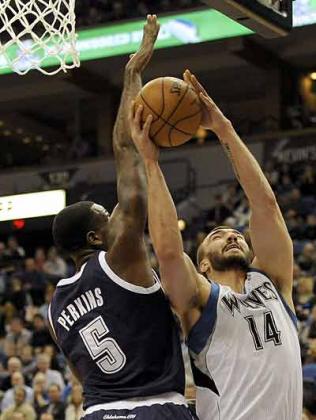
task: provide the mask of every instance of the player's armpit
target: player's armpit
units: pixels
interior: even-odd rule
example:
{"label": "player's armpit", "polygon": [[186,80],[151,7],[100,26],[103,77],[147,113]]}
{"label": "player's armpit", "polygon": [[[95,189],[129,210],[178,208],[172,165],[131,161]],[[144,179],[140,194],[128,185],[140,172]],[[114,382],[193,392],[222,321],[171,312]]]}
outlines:
{"label": "player's armpit", "polygon": [[293,245],[282,215],[281,211],[276,201],[271,201],[271,203],[263,208],[253,208],[250,219],[250,234],[255,256],[253,266],[265,272],[272,280],[289,305],[293,308],[292,296],[293,274]]}
{"label": "player's armpit", "polygon": [[185,253],[177,257],[167,258],[159,260],[159,265],[162,285],[164,290],[170,301],[173,308],[185,323],[185,330],[189,331],[192,326],[196,323],[209,297],[211,287],[207,280],[199,274],[191,260]]}

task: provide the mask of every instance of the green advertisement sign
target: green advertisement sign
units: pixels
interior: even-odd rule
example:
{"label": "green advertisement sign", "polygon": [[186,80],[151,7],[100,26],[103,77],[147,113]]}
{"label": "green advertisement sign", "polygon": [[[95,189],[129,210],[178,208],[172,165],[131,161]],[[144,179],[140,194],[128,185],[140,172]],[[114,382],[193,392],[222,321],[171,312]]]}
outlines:
{"label": "green advertisement sign", "polygon": [[[161,24],[161,29],[157,43],[156,48],[165,48],[189,44],[198,43],[232,37],[250,34],[250,30],[237,23],[220,13],[214,10],[204,10],[188,13],[178,14],[173,16],[163,17],[159,20]],[[142,30],[144,23],[144,19],[136,21],[79,31],[77,43],[77,48],[80,54],[80,60],[84,61],[97,59],[132,53],[137,49],[142,37]],[[30,60],[40,61],[42,57],[35,55],[44,53],[40,51],[31,57],[27,57],[23,56],[17,47],[12,46],[8,52],[10,58],[15,58],[21,55],[21,60],[17,60],[17,65],[21,70],[29,65]],[[12,71],[7,65],[5,57],[0,56],[0,74],[9,73]],[[50,56],[43,61],[42,67],[52,66],[59,63],[54,57]],[[30,43],[33,41],[29,40],[25,43]]]}
{"label": "green advertisement sign", "polygon": [[[207,9],[193,12],[174,15],[160,18],[161,28],[156,48],[167,48],[177,46],[204,42],[251,34],[251,30],[241,25],[215,10]],[[144,20],[111,25],[87,30],[78,31],[77,48],[82,62],[86,61],[127,54],[134,52],[138,47],[142,37],[142,31]],[[40,49],[35,53],[27,57],[20,51],[18,47],[13,45],[8,50],[9,57],[16,60],[17,67],[22,70],[29,67],[30,61],[41,62],[41,67],[50,67],[58,64],[58,60],[51,54],[43,60],[44,51]],[[299,26],[316,23],[316,0],[295,0],[294,5],[294,26]],[[0,54],[0,74],[13,72],[8,66],[4,56]],[[26,40],[25,43],[31,51],[32,40]],[[65,61],[71,62],[70,55]],[[47,49],[54,48],[51,44]]]}

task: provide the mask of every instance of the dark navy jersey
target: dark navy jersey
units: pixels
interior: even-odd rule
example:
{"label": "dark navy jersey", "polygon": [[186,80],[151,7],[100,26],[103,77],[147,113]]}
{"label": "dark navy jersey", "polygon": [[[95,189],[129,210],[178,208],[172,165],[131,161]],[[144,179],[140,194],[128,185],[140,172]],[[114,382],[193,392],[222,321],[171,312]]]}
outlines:
{"label": "dark navy jersey", "polygon": [[148,288],[133,285],[118,277],[111,269],[105,259],[105,252],[101,251],[93,255],[76,275],[68,279],[64,279],[59,282],[49,308],[49,320],[60,348],[78,373],[84,388],[85,408],[94,405],[137,397],[152,396],[168,392],[184,393],[184,369],[178,330],[172,311],[156,277],[154,285]]}

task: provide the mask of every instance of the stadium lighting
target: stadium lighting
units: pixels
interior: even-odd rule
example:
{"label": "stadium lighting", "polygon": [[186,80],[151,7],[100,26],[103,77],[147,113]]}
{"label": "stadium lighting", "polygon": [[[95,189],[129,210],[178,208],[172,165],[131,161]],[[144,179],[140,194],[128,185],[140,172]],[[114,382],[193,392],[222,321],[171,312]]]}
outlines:
{"label": "stadium lighting", "polygon": [[65,190],[55,190],[51,191],[6,196],[0,197],[0,221],[5,221],[41,217],[55,215],[66,206],[66,194]]}
{"label": "stadium lighting", "polygon": [[186,224],[185,220],[181,219],[179,219],[178,222],[178,226],[180,231],[184,231],[186,228]]}

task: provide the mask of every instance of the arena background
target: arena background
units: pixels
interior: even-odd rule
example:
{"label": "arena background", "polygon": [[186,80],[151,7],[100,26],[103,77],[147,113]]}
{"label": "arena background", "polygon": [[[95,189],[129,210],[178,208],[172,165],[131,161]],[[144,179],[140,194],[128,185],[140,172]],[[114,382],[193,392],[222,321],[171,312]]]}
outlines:
{"label": "arena background", "polygon": [[[115,165],[112,157],[111,134],[121,92],[124,66],[128,55],[138,45],[144,17],[150,12],[159,14],[162,25],[161,36],[152,62],[145,74],[144,82],[163,75],[179,77],[186,68],[197,74],[212,96],[233,123],[262,166],[275,191],[293,240],[296,262],[294,272],[294,299],[299,321],[299,330],[304,368],[304,402],[308,418],[316,419],[316,133],[316,0],[296,0],[294,4],[294,29],[288,37],[266,40],[193,0],[132,1],[128,0],[79,0],[77,4],[77,21],[82,59],[81,68],[49,78],[35,71],[22,78],[5,69],[0,70],[0,343],[0,390],[3,397],[0,407],[3,412],[13,402],[11,384],[26,384],[28,399],[35,409],[37,418],[45,411],[54,411],[54,420],[80,418],[81,390],[71,377],[64,360],[52,343],[45,325],[47,307],[58,279],[73,274],[73,266],[52,248],[50,209],[45,208],[59,201],[63,206],[63,193],[50,196],[15,196],[19,194],[64,190],[67,204],[86,199],[97,201],[111,211],[116,202]],[[248,204],[234,177],[231,166],[214,136],[200,128],[194,139],[187,145],[162,152],[162,166],[177,205],[186,250],[193,258],[200,242],[215,224],[231,224],[246,232],[249,216]],[[194,388],[188,371],[188,396],[194,400]],[[152,253],[152,265],[156,267],[156,259]],[[48,387],[57,382],[60,387]]]}

